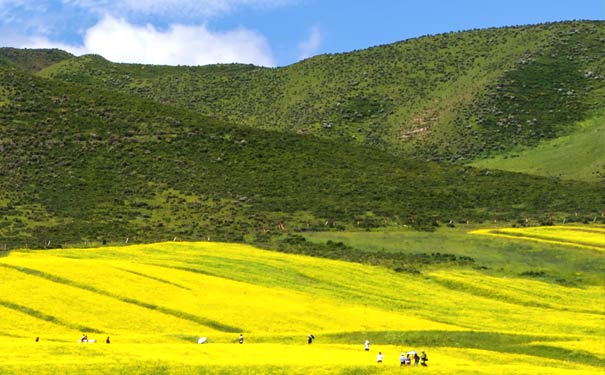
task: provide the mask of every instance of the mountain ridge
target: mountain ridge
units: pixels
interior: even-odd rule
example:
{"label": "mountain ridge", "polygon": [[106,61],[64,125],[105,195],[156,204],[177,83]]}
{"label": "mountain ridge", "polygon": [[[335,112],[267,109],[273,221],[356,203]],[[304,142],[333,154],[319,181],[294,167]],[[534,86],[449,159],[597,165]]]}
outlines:
{"label": "mountain ridge", "polygon": [[576,122],[584,120],[605,107],[600,99],[605,91],[603,46],[605,38],[603,21],[572,21],[537,25],[485,29],[423,37],[346,53],[321,55],[281,68],[263,68],[250,65],[232,64],[197,67],[173,67],[132,64],[116,64],[90,57],[65,60],[40,72],[43,76],[118,90],[159,102],[193,110],[209,116],[248,126],[311,134],[321,137],[377,147],[407,157],[461,163],[501,154],[521,146],[532,147],[543,141],[572,133]]}
{"label": "mountain ridge", "polygon": [[55,244],[77,241],[126,238],[146,242],[175,237],[194,240],[209,237],[220,240],[251,241],[259,237],[295,231],[347,228],[375,228],[389,223],[430,229],[444,222],[478,222],[495,219],[515,222],[530,217],[536,221],[548,221],[550,217],[568,217],[575,209],[582,212],[581,220],[596,215],[604,203],[597,184],[553,179],[407,159],[382,151],[315,137],[237,126],[181,109],[109,90],[95,89],[89,86],[41,78],[12,68],[0,68],[0,85],[4,98],[0,113],[0,126],[3,136],[0,142],[0,219],[0,235],[8,246]]}

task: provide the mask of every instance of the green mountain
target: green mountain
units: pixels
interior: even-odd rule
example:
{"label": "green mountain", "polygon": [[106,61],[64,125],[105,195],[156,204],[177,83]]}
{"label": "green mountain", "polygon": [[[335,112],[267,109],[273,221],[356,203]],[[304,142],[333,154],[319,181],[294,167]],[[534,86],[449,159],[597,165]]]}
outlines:
{"label": "green mountain", "polygon": [[386,222],[428,229],[450,220],[457,222],[491,220],[523,221],[527,216],[542,222],[580,210],[583,218],[593,218],[605,204],[599,185],[405,159],[384,151],[315,137],[237,126],[186,110],[110,90],[37,77],[19,69],[0,67],[0,235],[5,246],[44,246],[89,240],[150,241],[174,238],[196,240],[209,236],[216,240],[251,241],[266,234],[313,229],[384,226]]}
{"label": "green mountain", "polygon": [[[571,22],[533,26],[482,30],[425,37],[347,54],[319,56],[288,67],[271,69],[236,64],[199,67],[172,67],[111,63],[99,56],[74,57],[58,50],[0,50],[0,246],[45,246],[92,240],[137,241],[210,238],[235,241],[264,241],[272,234],[297,231],[406,225],[425,230],[444,224],[499,220],[522,225],[529,219],[547,224],[558,218],[587,221],[599,215],[605,204],[601,185],[593,177],[584,182],[500,171],[497,164],[481,169],[439,161],[481,160],[491,154],[517,150],[573,136],[603,108],[603,22]],[[603,163],[597,156],[594,169]]]}
{"label": "green mountain", "polygon": [[111,89],[229,121],[258,128],[312,135],[323,138],[371,146],[401,155],[418,159],[465,163],[524,147],[533,147],[544,141],[573,133],[577,122],[588,119],[605,108],[605,53],[605,21],[581,21],[467,31],[423,37],[348,53],[317,56],[286,67],[264,68],[248,65],[218,65],[198,67],[172,67],[111,63],[98,56],[87,56],[66,60],[41,71],[42,76]]}

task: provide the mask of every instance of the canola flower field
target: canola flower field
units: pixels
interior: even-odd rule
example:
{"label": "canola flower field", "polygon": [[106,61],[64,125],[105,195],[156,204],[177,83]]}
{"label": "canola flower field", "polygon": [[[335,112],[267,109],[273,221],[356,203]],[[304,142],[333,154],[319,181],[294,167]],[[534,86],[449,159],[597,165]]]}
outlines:
{"label": "canola flower field", "polygon": [[[14,251],[0,259],[0,314],[0,374],[207,374],[399,374],[403,372],[433,374],[599,374],[605,364],[605,297],[603,285],[566,286],[520,277],[486,275],[472,268],[432,269],[420,275],[401,274],[386,268],[272,252],[245,245],[207,242],[191,243],[168,242],[147,245],[35,251],[29,250]],[[413,350],[425,350],[429,357],[428,367],[399,368],[399,354]],[[97,343],[77,343],[83,333]],[[382,365],[375,362],[379,350],[385,355]],[[363,351],[364,340],[371,342],[371,351]],[[310,346],[307,342],[309,332],[317,338]],[[207,344],[197,345],[198,338],[207,337]],[[570,246],[569,251],[594,251]],[[236,343],[241,332],[245,344]]]}
{"label": "canola flower field", "polygon": [[536,227],[511,228],[489,229],[482,229],[471,232],[477,234],[490,235],[499,237],[518,238],[532,241],[557,244],[605,251],[605,226],[558,226]]}

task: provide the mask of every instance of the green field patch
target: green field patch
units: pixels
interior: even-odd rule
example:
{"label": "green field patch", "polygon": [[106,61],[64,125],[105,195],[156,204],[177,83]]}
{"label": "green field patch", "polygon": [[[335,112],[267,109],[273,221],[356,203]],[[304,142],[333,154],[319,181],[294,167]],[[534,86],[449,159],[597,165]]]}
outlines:
{"label": "green field patch", "polygon": [[460,291],[478,296],[496,300],[502,302],[516,304],[531,307],[537,307],[548,308],[552,306],[535,301],[519,299],[512,296],[503,294],[492,288],[486,288],[476,284],[452,280],[450,279],[440,279],[433,276],[432,280],[437,283],[449,289]]}
{"label": "green field patch", "polygon": [[548,226],[544,227],[510,228],[488,229],[477,230],[470,233],[475,234],[488,235],[506,238],[514,238],[524,240],[550,243],[596,250],[601,251],[605,251],[605,228],[601,227],[588,228],[584,227]]}
{"label": "green field patch", "polygon": [[[512,241],[508,238],[492,236],[478,236],[476,230],[489,231],[503,229],[484,226],[462,226],[439,228],[433,232],[420,232],[404,228],[398,229],[391,228],[381,231],[352,231],[308,232],[304,234],[307,241],[313,243],[340,242],[349,247],[372,254],[399,253],[403,259],[409,254],[430,253],[453,254],[460,257],[471,257],[475,261],[462,269],[474,269],[489,275],[506,275],[515,276],[532,270],[545,272],[549,277],[544,280],[566,285],[583,285],[588,282],[598,286],[602,281],[601,275],[605,270],[605,265],[597,252],[580,248],[567,246],[563,243],[524,241]],[[424,273],[434,269],[452,269],[452,263],[438,264],[433,263],[418,268]],[[595,225],[574,226],[580,235],[583,230],[589,230],[598,235],[603,228]],[[573,256],[568,255],[573,251]]]}

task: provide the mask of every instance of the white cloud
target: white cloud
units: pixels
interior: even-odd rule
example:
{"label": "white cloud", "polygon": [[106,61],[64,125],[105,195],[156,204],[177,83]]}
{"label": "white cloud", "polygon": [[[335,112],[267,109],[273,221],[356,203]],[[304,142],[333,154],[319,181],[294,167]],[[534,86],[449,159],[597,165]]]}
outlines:
{"label": "white cloud", "polygon": [[300,3],[307,0],[44,0],[0,0],[0,45],[28,48],[60,48],[77,55],[88,53],[100,54],[111,61],[179,65],[195,65],[236,62],[275,67],[275,59],[265,36],[244,27],[218,31],[209,28],[206,24],[214,18],[245,9],[268,9]]}
{"label": "white cloud", "polygon": [[172,17],[176,16],[181,17],[209,17],[232,12],[238,8],[244,7],[251,8],[273,8],[296,3],[301,0],[120,0],[116,1],[108,0],[62,0],[63,4],[74,5],[84,9],[99,13],[117,15],[122,15],[126,13],[149,15],[158,15]]}
{"label": "white cloud", "polygon": [[271,51],[264,37],[256,32],[242,28],[226,32],[215,33],[208,30],[205,25],[192,26],[175,24],[164,31],[157,30],[153,25],[139,26],[133,25],[122,19],[118,19],[106,15],[102,20],[85,32],[83,47],[71,46],[53,43],[44,38],[31,39],[22,47],[33,48],[61,48],[77,55],[88,53],[98,54],[111,61],[118,62],[175,65],[203,65],[217,63],[248,63],[264,66],[275,66]]}
{"label": "white cloud", "polygon": [[299,44],[300,60],[305,59],[312,56],[316,54],[321,44],[322,39],[320,29],[316,24],[310,31],[308,39],[300,43]]}

